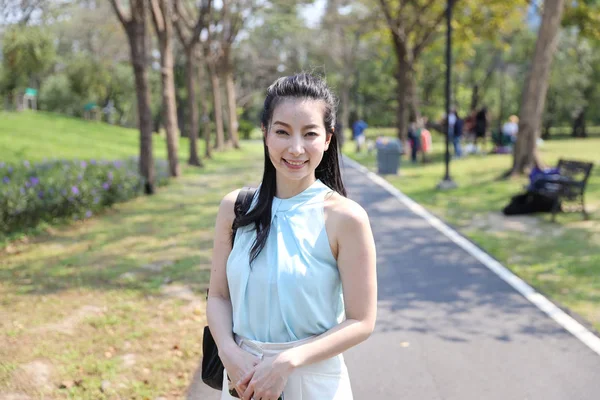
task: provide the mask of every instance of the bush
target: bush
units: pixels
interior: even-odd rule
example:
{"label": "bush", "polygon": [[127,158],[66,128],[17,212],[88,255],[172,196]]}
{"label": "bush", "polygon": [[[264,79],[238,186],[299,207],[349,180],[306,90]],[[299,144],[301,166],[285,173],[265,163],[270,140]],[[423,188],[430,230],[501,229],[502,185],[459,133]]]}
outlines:
{"label": "bush", "polygon": [[[0,163],[0,234],[7,234],[36,226],[41,222],[52,223],[59,219],[72,218],[76,220],[88,218],[104,208],[109,207],[115,203],[126,201],[143,193],[143,180],[138,171],[138,159],[132,158],[124,161],[95,161],[54,160],[33,165],[26,161],[19,164],[8,164]],[[156,160],[156,185],[164,185],[168,183],[168,168],[166,160]]]}

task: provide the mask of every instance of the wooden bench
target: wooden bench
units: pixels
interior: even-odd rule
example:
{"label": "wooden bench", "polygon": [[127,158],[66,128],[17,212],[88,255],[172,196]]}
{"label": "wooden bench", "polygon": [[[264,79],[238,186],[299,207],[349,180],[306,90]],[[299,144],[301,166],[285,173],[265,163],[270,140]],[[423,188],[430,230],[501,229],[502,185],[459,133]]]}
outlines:
{"label": "wooden bench", "polygon": [[[542,178],[535,185],[534,192],[544,195],[555,200],[552,212],[552,221],[555,221],[556,215],[559,211],[581,211],[585,219],[590,218],[585,209],[584,195],[586,187],[593,165],[591,162],[584,162],[572,160],[565,160],[561,159],[557,166],[558,174]],[[577,203],[575,207],[565,207],[564,202]]]}

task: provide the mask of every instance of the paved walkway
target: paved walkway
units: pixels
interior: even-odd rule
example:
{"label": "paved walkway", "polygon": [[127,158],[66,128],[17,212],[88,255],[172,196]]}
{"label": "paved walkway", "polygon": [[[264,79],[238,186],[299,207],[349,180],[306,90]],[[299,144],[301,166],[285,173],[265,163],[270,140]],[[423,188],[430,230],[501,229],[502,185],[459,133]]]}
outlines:
{"label": "paved walkway", "polygon": [[[379,298],[377,327],[370,339],[345,354],[356,400],[388,399],[443,400],[595,400],[600,399],[600,356],[578,340],[473,257],[437,230],[362,172],[347,166],[345,170],[345,181],[351,198],[359,202],[369,213],[377,245]],[[196,381],[191,386],[189,399],[218,400],[220,394]]]}

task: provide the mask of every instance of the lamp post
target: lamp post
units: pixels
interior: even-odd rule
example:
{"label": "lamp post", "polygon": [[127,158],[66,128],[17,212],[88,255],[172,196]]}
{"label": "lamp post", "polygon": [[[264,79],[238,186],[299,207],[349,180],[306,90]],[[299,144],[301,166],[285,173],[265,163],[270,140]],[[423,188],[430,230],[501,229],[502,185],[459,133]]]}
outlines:
{"label": "lamp post", "polygon": [[446,100],[445,104],[446,106],[446,139],[445,162],[445,175],[442,181],[437,186],[438,189],[449,189],[454,188],[458,185],[451,179],[450,172],[450,147],[449,143],[450,137],[450,114],[451,92],[451,65],[452,61],[451,46],[452,27],[451,25],[453,0],[447,0],[447,8],[446,12],[447,26],[446,59],[446,86],[445,90]]}

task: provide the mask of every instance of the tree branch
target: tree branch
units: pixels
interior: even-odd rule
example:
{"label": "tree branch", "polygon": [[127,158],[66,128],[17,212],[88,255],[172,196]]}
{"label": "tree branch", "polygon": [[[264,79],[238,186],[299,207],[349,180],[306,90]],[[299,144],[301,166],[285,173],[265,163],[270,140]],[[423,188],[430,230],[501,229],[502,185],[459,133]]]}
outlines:
{"label": "tree branch", "polygon": [[110,2],[118,18],[122,24],[123,26],[127,26],[131,19],[126,18],[118,2],[118,0],[110,0]]}
{"label": "tree branch", "polygon": [[389,6],[386,0],[379,0],[381,7],[389,27],[393,34],[397,36],[403,40],[405,36],[400,32],[399,25],[400,18],[398,18],[398,22],[393,19]]}
{"label": "tree branch", "polygon": [[433,36],[436,31],[436,27],[441,23],[444,18],[446,14],[446,9],[440,13],[436,19],[435,19],[433,24],[429,25],[425,30],[422,39],[416,43],[413,49],[413,59],[416,59],[420,54],[424,47],[429,43]]}
{"label": "tree branch", "polygon": [[150,0],[152,18],[157,34],[159,35],[165,31],[165,23],[163,13],[161,8],[158,2],[163,0]]}

